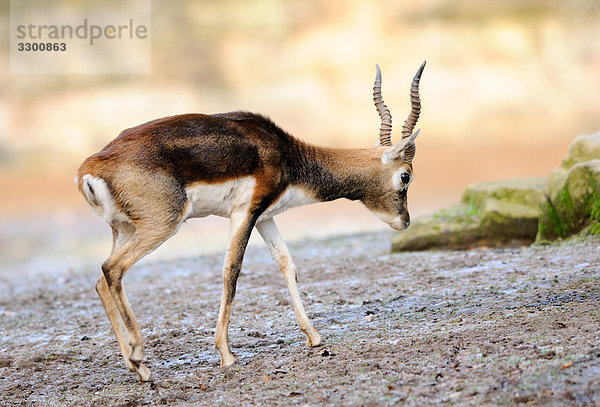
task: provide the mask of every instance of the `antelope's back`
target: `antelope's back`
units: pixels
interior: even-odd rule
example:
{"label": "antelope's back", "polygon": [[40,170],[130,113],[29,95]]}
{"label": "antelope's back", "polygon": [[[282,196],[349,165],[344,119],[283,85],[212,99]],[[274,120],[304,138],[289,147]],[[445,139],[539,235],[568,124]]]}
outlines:
{"label": "antelope's back", "polygon": [[215,115],[189,114],[167,117],[148,122],[123,131],[120,135],[101,150],[84,161],[78,172],[79,180],[85,173],[106,179],[112,178],[117,172],[137,171],[161,172],[175,177],[182,187],[198,181],[207,182],[221,182],[236,178],[254,174],[264,168],[267,161],[270,165],[277,164],[282,160],[281,152],[286,151],[293,138],[263,116],[244,112],[233,112]]}

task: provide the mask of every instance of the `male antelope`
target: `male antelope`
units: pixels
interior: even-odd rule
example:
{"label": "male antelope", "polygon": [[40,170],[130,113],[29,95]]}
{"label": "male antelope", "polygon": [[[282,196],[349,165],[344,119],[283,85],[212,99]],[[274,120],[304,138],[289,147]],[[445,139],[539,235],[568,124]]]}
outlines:
{"label": "male antelope", "polygon": [[411,111],[403,126],[401,142],[391,145],[391,115],[381,96],[381,73],[378,66],[373,95],[381,121],[378,146],[372,148],[358,149],[329,148],[313,146],[294,138],[265,117],[247,112],[235,112],[211,115],[189,114],[162,118],[125,130],[102,150],[85,160],[78,171],[77,186],[90,205],[112,228],[113,244],[110,256],[102,265],[102,274],[95,286],[115,333],[122,354],[129,369],[138,373],[141,381],[149,381],[152,373],[142,362],[142,335],[124,291],[122,279],[126,271],[138,260],[151,252],[177,232],[182,223],[189,218],[216,215],[230,218],[229,240],[223,267],[223,289],[215,337],[222,367],[232,365],[235,360],[229,348],[227,334],[232,302],[245,251],[252,229],[256,227],[279,266],[290,292],[298,325],[306,336],[308,346],[318,346],[322,340],[307,318],[296,284],[296,267],[272,217],[289,208],[305,204],[342,198],[360,201],[395,230],[405,229],[410,223],[407,207],[407,189],[412,179],[412,164],[418,132],[412,133],[420,113],[419,82],[425,62],[414,76],[410,92]]}

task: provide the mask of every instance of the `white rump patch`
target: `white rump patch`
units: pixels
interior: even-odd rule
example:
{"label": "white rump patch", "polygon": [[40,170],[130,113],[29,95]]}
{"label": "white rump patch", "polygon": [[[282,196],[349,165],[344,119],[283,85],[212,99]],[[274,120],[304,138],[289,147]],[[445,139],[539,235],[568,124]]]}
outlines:
{"label": "white rump patch", "polygon": [[85,174],[82,178],[82,189],[86,199],[90,205],[107,223],[111,224],[115,221],[130,222],[130,219],[116,207],[114,199],[111,194],[105,181],[101,178],[92,176],[91,174]]}

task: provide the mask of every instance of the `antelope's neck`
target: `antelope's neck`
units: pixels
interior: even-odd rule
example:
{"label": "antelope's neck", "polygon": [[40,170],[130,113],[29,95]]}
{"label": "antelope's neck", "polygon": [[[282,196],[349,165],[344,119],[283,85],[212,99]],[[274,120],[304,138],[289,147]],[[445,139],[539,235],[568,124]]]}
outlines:
{"label": "antelope's neck", "polygon": [[381,165],[380,152],[378,148],[364,149],[348,149],[319,147],[305,144],[297,145],[298,151],[290,165],[291,182],[311,192],[319,201],[330,201],[340,198],[344,198],[361,201],[377,176],[377,168]]}

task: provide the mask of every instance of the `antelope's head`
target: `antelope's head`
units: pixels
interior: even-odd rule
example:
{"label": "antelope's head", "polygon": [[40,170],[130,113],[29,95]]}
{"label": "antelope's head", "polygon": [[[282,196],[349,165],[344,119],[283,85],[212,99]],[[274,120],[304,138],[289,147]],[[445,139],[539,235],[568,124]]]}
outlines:
{"label": "antelope's head", "polygon": [[410,218],[407,207],[407,189],[413,178],[413,169],[412,162],[416,151],[415,140],[420,130],[412,133],[419,117],[421,106],[419,94],[419,82],[425,65],[425,61],[418,70],[413,79],[410,91],[411,111],[402,127],[401,140],[395,144],[391,143],[392,120],[391,113],[384,103],[381,92],[381,72],[378,64],[373,93],[374,102],[381,119],[378,145],[381,161],[373,181],[376,185],[371,189],[371,193],[367,194],[363,200],[364,204],[381,219],[394,229],[399,230],[406,229],[410,223]]}

